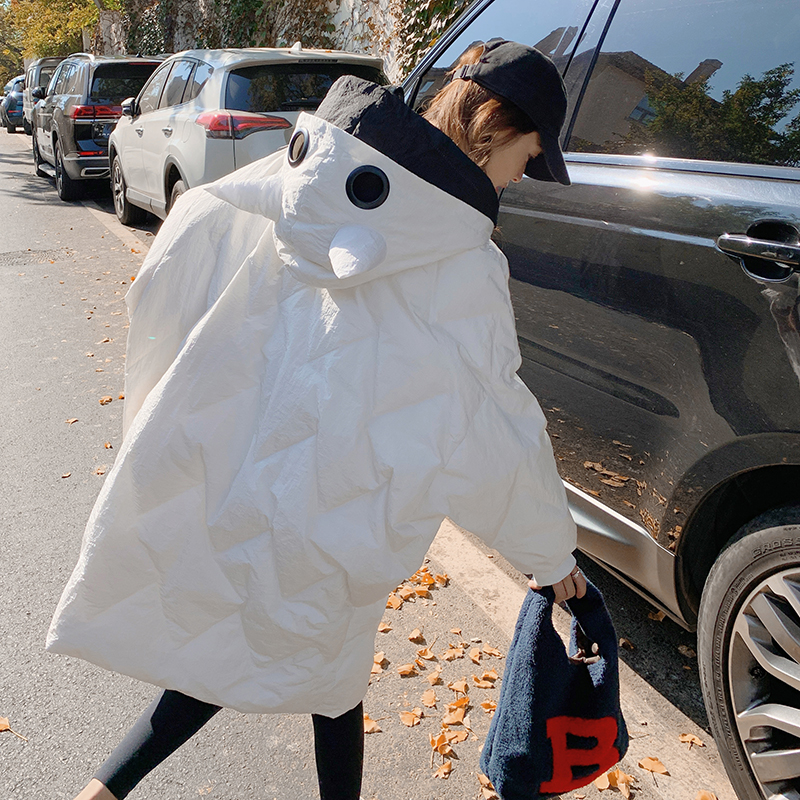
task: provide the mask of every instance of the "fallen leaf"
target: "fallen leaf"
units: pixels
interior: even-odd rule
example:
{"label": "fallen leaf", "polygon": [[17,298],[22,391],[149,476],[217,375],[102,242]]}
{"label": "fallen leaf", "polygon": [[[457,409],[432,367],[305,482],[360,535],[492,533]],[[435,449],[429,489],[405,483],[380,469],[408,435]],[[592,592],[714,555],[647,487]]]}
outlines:
{"label": "fallen leaf", "polygon": [[477,648],[473,648],[469,653],[469,657],[475,664],[479,664],[481,659],[481,651]]}
{"label": "fallen leaf", "polygon": [[619,646],[625,649],[632,651],[635,649],[633,644],[628,638],[621,637],[619,640]]}
{"label": "fallen leaf", "polygon": [[111,403],[113,401],[113,397],[111,396],[104,396],[99,399],[99,403],[102,405],[106,405]]}
{"label": "fallen leaf", "polygon": [[364,730],[365,734],[368,734],[381,732],[381,729],[375,721],[370,718],[368,714],[364,713]]}
{"label": "fallen leaf", "polygon": [[414,709],[410,711],[399,712],[400,719],[403,724],[409,727],[418,726],[422,715],[421,709]]}
{"label": "fallen leaf", "polygon": [[437,701],[437,697],[435,693],[435,690],[431,688],[431,689],[425,691],[422,695],[421,701],[423,705],[429,708],[435,708]]}
{"label": "fallen leaf", "polygon": [[68,424],[71,425],[80,420],[77,419],[79,418],[70,418],[65,421],[67,425]]}
{"label": "fallen leaf", "polygon": [[464,741],[468,738],[469,734],[466,730],[452,731],[454,730],[448,730],[445,734],[446,738],[449,743],[454,744],[460,743]]}
{"label": "fallen leaf", "polygon": [[99,467],[95,470],[95,474],[100,475],[106,474],[105,473],[107,468],[103,467]]}
{"label": "fallen leaf", "polygon": [[610,780],[607,773],[600,776],[593,781],[594,784],[599,791],[603,791],[610,788]]}
{"label": "fallen leaf", "polygon": [[403,603],[402,599],[394,593],[392,593],[388,596],[386,607],[391,608],[395,610],[399,609]]}
{"label": "fallen leaf", "polygon": [[664,611],[653,611],[648,614],[648,618],[655,621],[662,622],[666,615]]}
{"label": "fallen leaf", "polygon": [[415,591],[412,587],[402,586],[396,590],[396,592],[402,600],[406,601],[415,596]]}
{"label": "fallen leaf", "polygon": [[424,648],[417,651],[417,655],[421,658],[427,660],[436,660],[436,655],[428,648]]}
{"label": "fallen leaf", "polygon": [[118,400],[124,400],[125,397],[123,393],[120,393],[118,396]]}
{"label": "fallen leaf", "polygon": [[466,680],[461,680],[452,682],[448,684],[448,688],[459,694],[463,694],[466,695],[469,691],[469,687]]}
{"label": "fallen leaf", "polygon": [[434,576],[436,583],[442,586],[447,586],[449,582],[449,576],[446,574],[437,574]]}
{"label": "fallen leaf", "polygon": [[441,683],[441,667],[439,667],[426,676],[426,680],[433,686]]}
{"label": "fallen leaf", "polygon": [[481,703],[480,705],[486,713],[492,713],[496,708],[498,704],[494,701],[488,700]]}
{"label": "fallen leaf", "polygon": [[460,628],[452,628],[451,630],[450,628],[450,633],[460,636],[462,635],[462,629]]}
{"label": "fallen leaf", "polygon": [[96,343],[109,343],[112,341],[109,337],[105,337],[105,338]]}
{"label": "fallen leaf", "polygon": [[20,739],[27,742],[28,739],[10,728],[9,719],[4,717],[0,717],[0,732],[8,731]]}
{"label": "fallen leaf", "polygon": [[434,777],[444,779],[448,779],[450,774],[452,771],[452,762],[447,761],[440,767],[437,770],[434,774]]}
{"label": "fallen leaf", "polygon": [[104,444],[104,448],[107,449],[113,449],[113,447],[111,443],[109,442],[105,442]]}
{"label": "fallen leaf", "polygon": [[500,651],[493,647],[485,643],[482,649],[485,654],[496,657],[503,657],[503,655]]}
{"label": "fallen leaf", "polygon": [[494,688],[494,684],[492,682],[480,679],[474,675],[472,677],[476,687],[484,689],[490,689]]}
{"label": "fallen leaf", "polygon": [[469,706],[470,702],[470,698],[466,695],[459,698],[450,703],[446,706],[449,711],[453,710],[457,708],[465,708]]}
{"label": "fallen leaf", "polygon": [[397,672],[403,677],[407,677],[414,676],[418,674],[418,669],[416,665],[412,663],[399,666]]}
{"label": "fallen leaf", "polygon": [[430,598],[431,594],[426,587],[422,587],[415,589],[415,592],[418,597],[426,598]]}
{"label": "fallen leaf", "polygon": [[639,761],[639,766],[644,769],[651,772],[665,775],[669,775],[669,774],[666,768],[660,760],[654,757],[647,757]]}
{"label": "fallen leaf", "polygon": [[696,658],[696,652],[690,647],[686,645],[679,645],[677,649],[679,653],[686,657],[691,658]]}
{"label": "fallen leaf", "polygon": [[636,779],[631,775],[626,774],[620,768],[615,768],[607,773],[607,777],[609,781],[610,786],[618,789],[625,798],[630,798],[630,788]]}
{"label": "fallen leaf", "polygon": [[602,463],[598,462],[585,461],[583,464],[584,468],[600,472],[604,469]]}
{"label": "fallen leaf", "polygon": [[707,790],[699,790],[694,800],[718,800],[717,796],[711,792]]}
{"label": "fallen leaf", "polygon": [[414,629],[409,636],[408,640],[415,643],[421,643],[424,641],[424,637],[419,629]]}
{"label": "fallen leaf", "polygon": [[703,747],[705,746],[703,742],[696,735],[688,733],[683,733],[679,735],[679,740],[683,743],[689,743],[690,749],[694,745],[699,747]]}
{"label": "fallen leaf", "polygon": [[500,800],[490,780],[485,776],[480,773],[476,773],[481,786],[481,790],[484,800]]}
{"label": "fallen leaf", "polygon": [[499,678],[499,674],[494,670],[488,670],[490,671],[485,671],[481,677],[484,680],[495,682]]}
{"label": "fallen leaf", "polygon": [[614,488],[620,488],[625,486],[625,483],[614,478],[601,478],[600,481],[604,484],[610,486]]}
{"label": "fallen leaf", "polygon": [[86,355],[86,357],[94,357],[94,353],[92,352],[88,352],[84,355]]}
{"label": "fallen leaf", "polygon": [[466,714],[466,708],[462,707],[463,708],[457,708],[447,713],[442,719],[442,723],[448,725],[458,725],[463,724],[464,718]]}
{"label": "fallen leaf", "polygon": [[446,661],[451,661],[460,658],[464,658],[464,649],[452,646],[442,654],[441,658]]}
{"label": "fallen leaf", "polygon": [[71,476],[71,472],[68,472],[61,475],[62,480],[63,479],[68,478]]}

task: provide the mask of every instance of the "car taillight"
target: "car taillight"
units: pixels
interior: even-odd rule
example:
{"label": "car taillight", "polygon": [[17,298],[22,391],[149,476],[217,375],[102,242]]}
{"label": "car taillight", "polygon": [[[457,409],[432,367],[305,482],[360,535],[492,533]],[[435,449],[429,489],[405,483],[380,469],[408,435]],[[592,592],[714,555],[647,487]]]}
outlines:
{"label": "car taillight", "polygon": [[74,119],[86,119],[100,117],[107,117],[117,118],[121,116],[122,111],[121,106],[97,105],[75,105],[69,111],[69,116]]}
{"label": "car taillight", "polygon": [[206,129],[206,137],[220,139],[241,139],[253,133],[270,130],[278,130],[292,127],[292,123],[282,117],[256,113],[240,112],[216,111],[212,112],[204,112],[197,117],[196,122]]}

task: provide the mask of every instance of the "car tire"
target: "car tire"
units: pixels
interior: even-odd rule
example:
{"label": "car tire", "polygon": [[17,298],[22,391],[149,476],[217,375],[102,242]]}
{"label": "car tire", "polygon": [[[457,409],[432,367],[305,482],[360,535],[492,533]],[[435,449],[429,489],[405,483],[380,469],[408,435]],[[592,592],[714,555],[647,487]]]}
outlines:
{"label": "car tire", "polygon": [[789,506],[763,514],[740,530],[726,546],[711,569],[703,591],[698,620],[698,651],[701,685],[711,727],[722,761],[739,798],[796,797],[800,787],[800,756],[797,749],[800,736],[800,506]]}
{"label": "car tire", "polygon": [[6,125],[7,133],[12,134],[16,133],[16,125],[12,123],[9,120]]}
{"label": "car tire", "polygon": [[126,186],[119,156],[115,156],[111,166],[111,187],[116,215],[122,224],[129,225],[141,223],[146,219],[147,211],[130,203],[126,196]]}
{"label": "car tire", "polygon": [[62,150],[60,142],[55,143],[54,153],[56,180],[56,187],[58,195],[62,200],[67,201],[75,200],[79,196],[80,190],[79,184],[69,176],[64,167]]}
{"label": "car tire", "polygon": [[23,117],[23,130],[25,134],[29,136],[32,135],[32,128],[28,120]]}
{"label": "car tire", "polygon": [[169,210],[171,211],[179,197],[187,191],[186,183],[182,180],[177,180],[171,190],[170,197]]}
{"label": "car tire", "polygon": [[39,177],[47,177],[47,173],[42,168],[43,160],[42,160],[38,145],[38,141],[35,128],[32,133],[32,147],[33,159],[35,170],[35,174]]}

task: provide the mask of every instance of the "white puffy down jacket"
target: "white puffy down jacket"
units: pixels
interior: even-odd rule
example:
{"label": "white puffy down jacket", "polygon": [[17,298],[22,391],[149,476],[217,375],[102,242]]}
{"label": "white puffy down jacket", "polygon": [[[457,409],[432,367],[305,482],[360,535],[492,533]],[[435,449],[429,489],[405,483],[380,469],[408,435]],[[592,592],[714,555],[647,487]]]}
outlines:
{"label": "white puffy down jacket", "polygon": [[[359,138],[359,120],[400,114],[410,136],[431,137],[439,150],[482,188],[493,190],[471,161],[386,89],[347,78],[325,105],[356,103],[345,130],[319,117],[300,115],[309,150],[294,166],[284,151],[183,196],[164,224],[127,298],[130,312],[124,442],[88,522],[79,561],[58,605],[46,647],[203,700],[249,712],[313,712],[335,717],[356,705],[366,693],[375,633],[389,592],[418,568],[444,516],[475,532],[542,585],[560,581],[574,565],[575,532],[539,405],[515,373],[520,364],[505,258],[490,240],[494,220]],[[360,188],[353,171],[376,166],[388,180],[388,195],[377,207],[364,209],[381,194],[380,175],[372,168]],[[462,188],[459,168],[437,182]],[[400,159],[415,168],[422,160],[405,153]]]}

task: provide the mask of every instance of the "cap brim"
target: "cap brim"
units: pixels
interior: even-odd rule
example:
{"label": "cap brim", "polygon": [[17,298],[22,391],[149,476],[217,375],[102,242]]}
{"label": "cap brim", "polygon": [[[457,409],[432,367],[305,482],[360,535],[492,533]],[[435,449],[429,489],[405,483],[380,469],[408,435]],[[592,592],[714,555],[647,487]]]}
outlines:
{"label": "cap brim", "polygon": [[525,171],[526,175],[534,179],[553,182],[558,182],[564,185],[572,185],[557,138],[548,134],[540,132],[540,139],[543,151],[536,157],[528,161]]}

